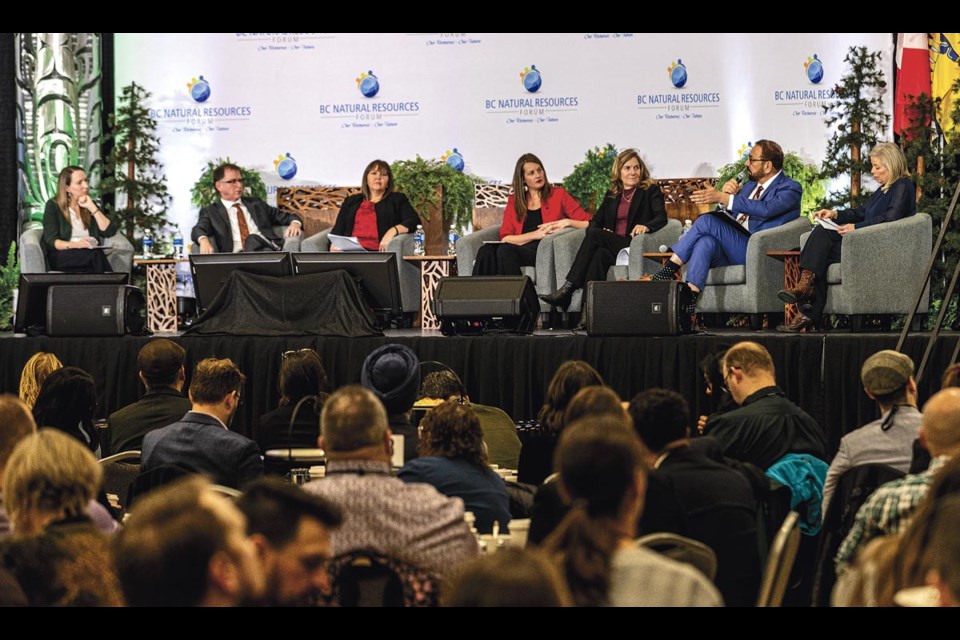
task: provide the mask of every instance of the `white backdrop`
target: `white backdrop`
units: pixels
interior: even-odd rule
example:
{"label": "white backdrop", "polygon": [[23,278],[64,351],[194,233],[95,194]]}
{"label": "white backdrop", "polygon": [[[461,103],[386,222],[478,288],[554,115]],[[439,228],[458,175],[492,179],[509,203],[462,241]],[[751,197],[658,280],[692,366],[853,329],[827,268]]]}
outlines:
{"label": "white backdrop", "polygon": [[151,106],[161,140],[161,156],[174,200],[170,217],[188,234],[198,214],[190,202],[190,189],[208,160],[225,156],[261,172],[271,194],[281,185],[358,185],[367,161],[446,157],[487,180],[509,181],[516,158],[527,151],[540,155],[552,181],[561,181],[590,148],[608,143],[639,148],[655,177],[712,176],[718,167],[735,160],[748,142],[767,137],[819,164],[828,136],[820,106],[833,95],[848,47],[859,44],[883,52],[886,69],[893,53],[891,34],[640,34],[618,33],[516,34],[228,34],[116,34],[116,91],[134,80],[152,93]]}

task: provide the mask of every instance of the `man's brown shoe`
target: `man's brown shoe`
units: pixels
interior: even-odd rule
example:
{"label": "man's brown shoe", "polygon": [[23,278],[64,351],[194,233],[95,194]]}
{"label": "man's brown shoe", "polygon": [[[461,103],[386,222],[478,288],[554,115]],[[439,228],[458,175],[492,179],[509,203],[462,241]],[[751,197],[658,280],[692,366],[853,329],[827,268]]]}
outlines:
{"label": "man's brown shoe", "polygon": [[816,324],[813,320],[802,314],[798,314],[794,321],[788,324],[782,324],[777,327],[777,331],[783,333],[799,333],[804,330],[812,331],[816,331]]}
{"label": "man's brown shoe", "polygon": [[783,289],[778,292],[778,297],[787,304],[798,304],[812,300],[816,296],[815,281],[815,274],[807,269],[802,270],[800,279],[796,287],[792,289]]}

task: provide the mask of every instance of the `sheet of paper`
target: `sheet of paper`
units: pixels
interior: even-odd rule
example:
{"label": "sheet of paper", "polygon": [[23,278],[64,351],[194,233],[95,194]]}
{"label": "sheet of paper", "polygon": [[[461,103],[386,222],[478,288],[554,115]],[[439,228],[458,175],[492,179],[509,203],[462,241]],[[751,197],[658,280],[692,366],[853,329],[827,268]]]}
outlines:
{"label": "sheet of paper", "polygon": [[345,252],[364,252],[367,250],[362,247],[356,237],[351,237],[329,234],[328,237],[332,246],[337,248]]}

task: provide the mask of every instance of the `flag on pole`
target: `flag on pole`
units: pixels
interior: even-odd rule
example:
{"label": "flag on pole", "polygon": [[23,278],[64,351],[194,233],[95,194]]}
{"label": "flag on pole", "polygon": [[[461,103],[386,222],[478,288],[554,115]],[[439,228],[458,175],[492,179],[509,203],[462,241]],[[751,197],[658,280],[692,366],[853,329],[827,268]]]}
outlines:
{"label": "flag on pole", "polygon": [[910,97],[915,97],[922,94],[931,95],[930,58],[927,33],[899,33],[897,38],[895,92],[893,130],[898,135],[911,126],[911,121],[917,117],[910,105]]}
{"label": "flag on pole", "polygon": [[959,123],[953,121],[951,114],[955,103],[960,97],[953,90],[953,85],[960,77],[960,33],[932,33],[930,41],[930,55],[932,90],[932,97],[942,99],[937,115],[937,122],[942,132],[947,133],[955,129]]}

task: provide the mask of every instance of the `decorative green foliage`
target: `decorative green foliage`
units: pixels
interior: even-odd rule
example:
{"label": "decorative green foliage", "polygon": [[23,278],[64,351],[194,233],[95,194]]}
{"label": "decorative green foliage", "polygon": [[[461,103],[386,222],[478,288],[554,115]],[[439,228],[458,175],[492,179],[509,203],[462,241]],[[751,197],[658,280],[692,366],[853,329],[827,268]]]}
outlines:
{"label": "decorative green foliage", "polygon": [[139,243],[136,238],[148,230],[155,238],[170,223],[166,216],[170,199],[161,165],[156,157],[160,140],[155,134],[157,123],[150,117],[146,103],[151,94],[135,82],[123,88],[116,113],[110,115],[108,121],[109,129],[108,138],[112,139],[113,147],[105,165],[104,178],[100,185],[101,192],[125,196],[117,199],[123,206],[117,207],[108,200],[104,204],[107,214],[118,222],[121,231],[136,247]]}
{"label": "decorative green foliage", "polygon": [[16,242],[11,242],[5,265],[0,266],[0,330],[5,330],[10,328],[12,324],[13,308],[13,291],[17,288],[19,283],[20,267],[16,247]]}
{"label": "decorative green foliage", "polygon": [[[801,203],[801,215],[808,218],[811,213],[821,208],[826,194],[826,181],[821,178],[819,169],[814,164],[804,162],[795,152],[787,152],[784,157],[783,173],[801,184],[803,191]],[[718,172],[718,187],[722,185],[739,174],[748,175],[745,155],[735,162],[721,167]]]}
{"label": "decorative green foliage", "polygon": [[835,88],[836,98],[823,108],[827,116],[825,123],[829,129],[836,128],[828,142],[825,159],[822,164],[822,178],[829,179],[850,176],[850,187],[837,192],[831,192],[829,200],[823,203],[823,207],[832,208],[839,206],[855,207],[864,202],[871,192],[861,191],[861,177],[864,172],[869,173],[871,167],[869,158],[865,152],[885,136],[890,117],[883,107],[883,97],[886,88],[880,51],[870,52],[864,47],[851,47],[844,61],[851,67]]}
{"label": "decorative green foliage", "polygon": [[239,167],[241,175],[244,181],[244,195],[266,200],[267,196],[265,185],[259,172],[239,165],[228,158],[218,158],[208,162],[205,168],[191,190],[191,202],[195,205],[202,208],[218,201],[220,197],[215,187],[213,176],[215,169],[223,164],[233,164]]}
{"label": "decorative green foliage", "polygon": [[618,151],[613,144],[608,143],[603,147],[596,147],[587,151],[584,158],[563,181],[564,189],[569,193],[580,203],[583,208],[593,214],[602,202],[605,194],[611,187],[611,176]]}
{"label": "decorative green foliage", "polygon": [[457,171],[439,159],[423,159],[418,154],[414,160],[402,160],[391,163],[391,169],[397,191],[406,195],[414,209],[425,219],[429,220],[430,207],[437,205],[438,194],[437,186],[442,188],[442,216],[452,229],[461,233],[471,223],[474,198],[474,189],[479,179],[466,173]]}

